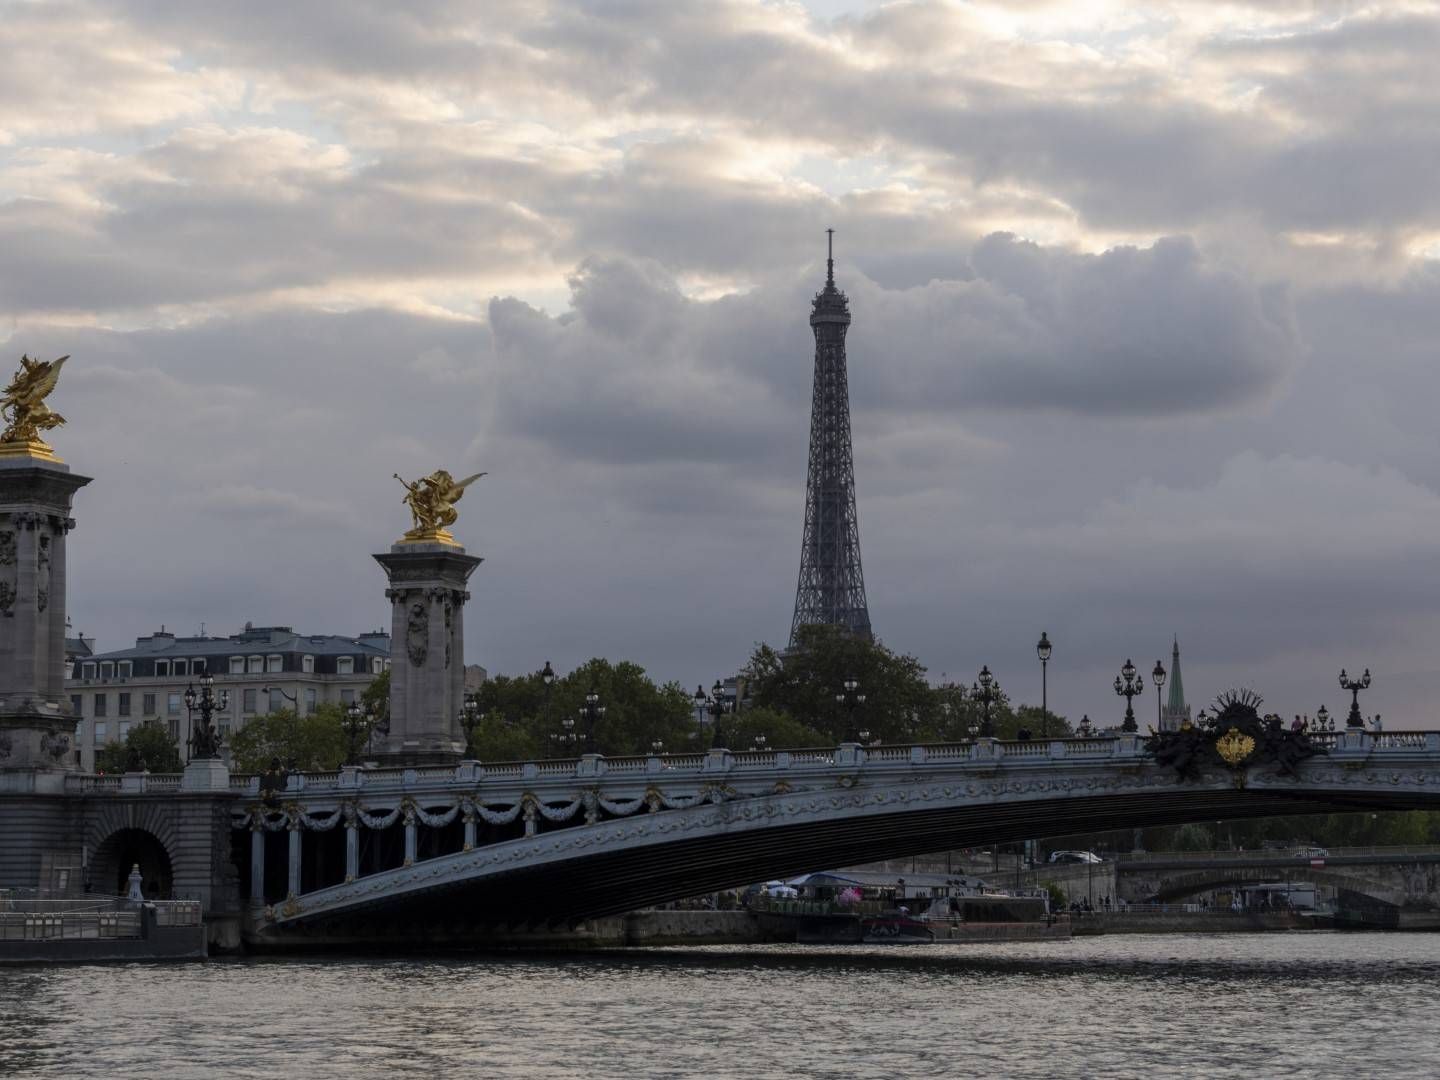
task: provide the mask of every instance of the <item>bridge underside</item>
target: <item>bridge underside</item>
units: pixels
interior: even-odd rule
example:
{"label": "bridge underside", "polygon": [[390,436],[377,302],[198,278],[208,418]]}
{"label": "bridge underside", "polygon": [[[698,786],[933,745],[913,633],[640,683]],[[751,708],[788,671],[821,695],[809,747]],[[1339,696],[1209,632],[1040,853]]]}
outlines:
{"label": "bridge underside", "polygon": [[[384,872],[376,878],[394,877],[398,887],[339,895],[345,886],[300,897],[299,910],[264,930],[259,939],[294,944],[483,940],[496,927],[560,926],[769,879],[957,847],[981,846],[1036,837],[1237,818],[1382,809],[1440,808],[1440,792],[1307,792],[1177,787],[1000,804],[967,804],[878,812],[872,808],[848,815],[780,825],[762,812],[751,818],[733,811],[720,829],[606,850],[603,835],[616,821],[561,830],[564,835],[595,830],[597,843],[575,854],[500,868],[480,866],[476,857],[492,848],[435,858],[405,869],[412,884],[401,886],[401,872]],[[546,832],[539,837],[505,842],[495,848],[539,848],[558,834]],[[427,868],[435,883],[413,884],[416,868]],[[717,812],[710,808],[666,812],[665,817]]]}

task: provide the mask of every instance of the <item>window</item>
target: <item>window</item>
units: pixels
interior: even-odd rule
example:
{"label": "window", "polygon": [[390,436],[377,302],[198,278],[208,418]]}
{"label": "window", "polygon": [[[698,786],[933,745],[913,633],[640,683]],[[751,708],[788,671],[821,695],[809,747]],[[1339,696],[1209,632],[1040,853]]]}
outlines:
{"label": "window", "polygon": [[142,699],[142,713],[148,716],[156,713],[156,694],[152,692],[148,693],[144,693]]}
{"label": "window", "polygon": [[95,741],[97,745],[107,740],[107,726],[105,722],[98,722],[94,724]]}
{"label": "window", "polygon": [[131,725],[131,721],[121,721],[118,725],[118,732],[117,732],[119,739],[123,740],[128,736]]}
{"label": "window", "polygon": [[307,714],[312,714],[316,710],[317,704],[317,690],[314,688],[307,688],[305,692],[305,710]]}
{"label": "window", "polygon": [[340,699],[342,703],[347,705],[351,703],[355,700],[355,691],[351,688],[343,688],[340,692]]}
{"label": "window", "polygon": [[114,663],[110,661],[104,661],[100,663],[100,677],[106,679],[114,677]]}
{"label": "window", "polygon": [[378,675],[382,673],[383,667],[383,663],[382,659],[378,657],[371,658],[371,670],[372,674]]}
{"label": "window", "polygon": [[228,718],[224,718],[219,721],[218,728],[219,732],[222,737],[228,737],[231,732],[231,724]]}
{"label": "window", "polygon": [[93,709],[93,715],[97,717],[102,717],[107,715],[107,695],[103,693],[96,693],[94,696]]}
{"label": "window", "polygon": [[131,694],[127,692],[122,692],[117,694],[117,715],[122,717],[131,715]]}
{"label": "window", "polygon": [[354,658],[349,656],[337,657],[337,674],[348,675],[353,674]]}
{"label": "window", "polygon": [[186,675],[188,672],[188,662],[183,659],[177,659],[173,661],[173,674],[177,676]]}
{"label": "window", "polygon": [[270,688],[269,691],[268,711],[274,713],[284,708],[286,703],[279,688]]}
{"label": "window", "polygon": [[248,713],[255,713],[257,710],[257,690],[252,688],[243,690],[243,712]]}
{"label": "window", "polygon": [[131,678],[133,667],[132,661],[126,660],[117,663],[117,673],[120,678]]}
{"label": "window", "polygon": [[167,694],[167,714],[171,716],[179,716],[181,707],[181,694],[177,691],[172,691]]}
{"label": "window", "polygon": [[170,673],[170,660],[156,660],[154,674],[158,677],[163,676],[168,677]]}
{"label": "window", "polygon": [[208,670],[207,661],[203,658],[195,658],[191,660],[191,670],[193,674],[198,675],[205,674]]}
{"label": "window", "polygon": [[245,672],[245,658],[242,656],[230,656],[228,663],[228,669],[230,674],[240,674]]}
{"label": "window", "polygon": [[247,673],[263,673],[264,667],[264,657],[260,656],[251,656],[247,658]]}
{"label": "window", "polygon": [[178,744],[179,740],[179,722],[178,718],[170,718],[169,723],[170,737],[172,741]]}
{"label": "window", "polygon": [[283,657],[280,655],[270,655],[266,657],[266,671],[272,673],[277,673],[283,671]]}
{"label": "window", "polygon": [[82,667],[83,673],[83,677],[88,679],[96,677],[97,666],[95,662],[85,662]]}
{"label": "window", "polygon": [[315,670],[315,657],[312,655],[306,655],[302,657],[302,671],[305,673],[313,673]]}
{"label": "window", "polygon": [[70,704],[72,713],[77,716],[83,715],[83,709],[82,696],[78,694],[72,694],[70,697]]}

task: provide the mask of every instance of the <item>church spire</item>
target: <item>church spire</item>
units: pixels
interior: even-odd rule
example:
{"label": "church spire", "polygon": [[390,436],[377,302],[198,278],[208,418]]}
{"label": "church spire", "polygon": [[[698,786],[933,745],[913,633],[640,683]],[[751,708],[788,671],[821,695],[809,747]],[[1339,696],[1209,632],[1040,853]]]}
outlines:
{"label": "church spire", "polygon": [[1185,699],[1177,635],[1173,638],[1172,663],[1169,680],[1169,691],[1168,700],[1161,717],[1161,731],[1177,731],[1191,718],[1191,710]]}

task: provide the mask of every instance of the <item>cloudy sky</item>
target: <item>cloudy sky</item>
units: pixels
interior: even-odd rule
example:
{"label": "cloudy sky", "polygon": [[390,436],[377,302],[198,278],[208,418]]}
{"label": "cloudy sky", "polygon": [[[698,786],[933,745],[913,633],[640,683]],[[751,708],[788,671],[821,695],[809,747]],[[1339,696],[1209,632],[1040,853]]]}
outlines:
{"label": "cloudy sky", "polygon": [[1392,727],[1428,726],[1440,665],[1440,369],[1440,11],[1436,3],[846,0],[447,0],[0,2],[0,334],[6,356],[74,354],[53,402],[71,421],[52,441],[94,483],[77,497],[70,607],[76,626],[109,650],[157,628],[230,634],[247,620],[343,634],[389,624],[382,575],[371,559],[409,525],[393,473],[490,471],[462,501],[458,537],[484,558],[467,618],[468,657],[499,673],[625,657],[690,686],[734,670],[758,640],[785,641],[798,572],[812,359],[807,300],[823,279],[824,228],[836,228],[837,278],[851,297],[850,370],[861,537],[872,621],[885,643],[967,682],[986,663],[1017,698],[1039,701],[1038,633],[1051,634],[1050,704],[1110,722],[1123,706],[1108,685],[1127,655],[1148,670],[1179,633],[1192,703],[1234,684],[1255,686],[1279,712],[1344,711],[1336,671],[1371,667],[1369,703]]}

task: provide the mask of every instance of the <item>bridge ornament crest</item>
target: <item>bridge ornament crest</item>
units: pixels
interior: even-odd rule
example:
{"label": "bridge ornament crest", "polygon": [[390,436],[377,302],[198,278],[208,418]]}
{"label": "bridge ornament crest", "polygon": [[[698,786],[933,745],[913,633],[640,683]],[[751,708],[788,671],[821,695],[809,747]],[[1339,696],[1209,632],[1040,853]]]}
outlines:
{"label": "bridge ornament crest", "polygon": [[1145,750],[1159,765],[1174,769],[1177,781],[1200,781],[1207,767],[1221,766],[1230,769],[1236,788],[1245,788],[1251,766],[1272,766],[1275,775],[1299,779],[1298,766],[1308,758],[1328,752],[1304,731],[1286,730],[1280,716],[1259,714],[1263,698],[1252,690],[1236,688],[1216,697],[1213,716],[1207,718],[1202,710],[1198,724],[1186,722],[1175,732],[1153,732],[1145,741]]}

